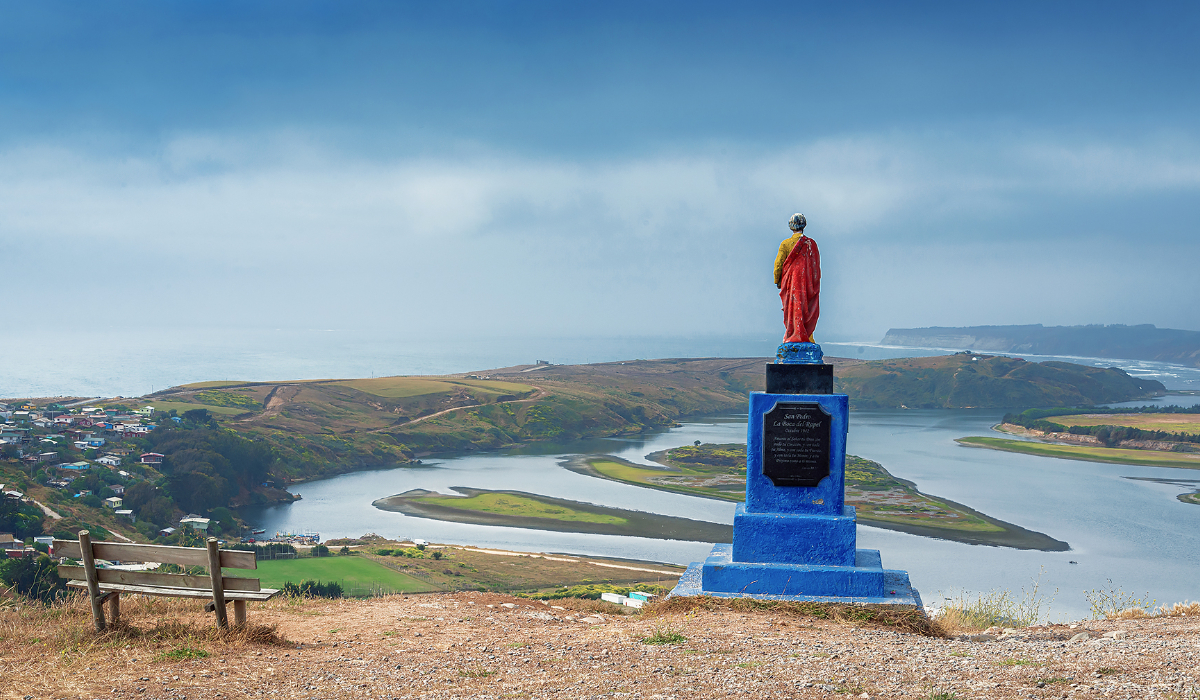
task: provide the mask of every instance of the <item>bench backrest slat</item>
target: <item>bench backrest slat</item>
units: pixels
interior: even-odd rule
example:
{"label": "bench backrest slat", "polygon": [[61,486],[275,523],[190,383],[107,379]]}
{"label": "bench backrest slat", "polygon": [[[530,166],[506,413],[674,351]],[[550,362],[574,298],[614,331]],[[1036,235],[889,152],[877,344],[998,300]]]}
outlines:
{"label": "bench backrest slat", "polygon": [[[170,563],[182,566],[208,566],[208,555],[206,549],[157,545],[134,544],[107,542],[92,542],[92,550],[95,558],[113,561],[128,561]],[[254,552],[234,550],[220,550],[220,561],[222,568],[256,569],[256,556]],[[56,539],[53,543],[53,550],[56,557],[82,558],[82,552],[78,541]]]}
{"label": "bench backrest slat", "polygon": [[[210,590],[212,583],[210,577],[181,574],[159,573],[147,571],[131,571],[115,569],[97,569],[96,572],[99,583],[117,583],[129,585],[143,585]],[[260,591],[260,580],[256,579],[222,576],[222,585],[225,590],[238,591]],[[84,580],[86,575],[83,567],[62,565],[58,567],[59,576],[65,579]]]}

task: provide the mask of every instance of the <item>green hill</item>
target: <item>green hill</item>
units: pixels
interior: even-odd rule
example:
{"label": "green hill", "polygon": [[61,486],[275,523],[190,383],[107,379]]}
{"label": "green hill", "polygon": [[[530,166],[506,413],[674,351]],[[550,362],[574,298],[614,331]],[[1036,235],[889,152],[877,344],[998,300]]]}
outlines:
{"label": "green hill", "polygon": [[[393,466],[433,453],[496,448],[519,443],[568,441],[583,438],[629,435],[670,426],[687,417],[745,410],[748,392],[763,390],[765,358],[695,358],[570,365],[519,366],[461,375],[231,384],[180,386],[152,397],[179,406],[235,408],[238,413],[213,414],[222,426],[271,445],[279,459],[270,472],[285,482],[359,469]],[[1001,357],[959,355],[944,357],[864,362],[834,359],[838,390],[848,392],[855,408],[1024,407],[1074,406],[1129,399],[1163,391],[1161,383],[1131,378],[1123,372],[1054,362],[1032,363]]]}

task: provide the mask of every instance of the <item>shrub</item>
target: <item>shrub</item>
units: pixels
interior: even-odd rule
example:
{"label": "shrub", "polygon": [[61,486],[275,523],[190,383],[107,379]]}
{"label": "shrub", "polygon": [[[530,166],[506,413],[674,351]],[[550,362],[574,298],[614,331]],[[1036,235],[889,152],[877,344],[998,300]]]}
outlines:
{"label": "shrub", "polygon": [[439,560],[442,558],[443,554],[441,551],[434,551],[430,554],[435,560]]}
{"label": "shrub", "polygon": [[230,545],[230,549],[255,552],[258,559],[269,559],[278,557],[280,555],[295,555],[297,552],[293,545],[285,543],[266,543],[261,545],[244,543]]}
{"label": "shrub", "polygon": [[288,581],[282,586],[281,591],[286,595],[294,597],[317,597],[334,599],[343,597],[343,588],[338,582],[329,582],[323,583],[318,580],[308,580],[298,584]]}
{"label": "shrub", "polygon": [[393,550],[388,548],[384,548],[376,550],[375,554],[382,556],[389,556],[393,554]]}
{"label": "shrub", "polygon": [[0,582],[12,587],[20,594],[43,603],[48,604],[66,595],[66,581],[58,575],[56,566],[48,556],[40,555],[36,557],[28,556],[0,561]]}
{"label": "shrub", "polygon": [[651,645],[672,644],[670,645],[686,643],[686,637],[677,630],[669,627],[657,627],[653,633],[647,637],[640,641],[644,644]]}
{"label": "shrub", "polygon": [[338,554],[343,556],[351,554],[351,552],[348,546],[343,546],[338,550]]}
{"label": "shrub", "polygon": [[330,552],[327,546],[323,544],[317,544],[311,548],[310,552],[311,556],[316,557],[329,556]]}
{"label": "shrub", "polygon": [[1119,587],[1113,585],[1112,581],[1108,579],[1106,588],[1096,589],[1086,592],[1085,596],[1091,607],[1091,611],[1094,619],[1126,619],[1142,617],[1153,607],[1156,601],[1148,599],[1148,595],[1140,596],[1125,592]]}
{"label": "shrub", "polygon": [[1041,573],[1033,580],[1031,590],[1022,589],[1019,597],[1005,590],[982,593],[973,598],[964,593],[949,601],[937,616],[937,621],[948,629],[985,629],[993,626],[1010,627],[1024,627],[1038,622],[1043,616],[1043,606],[1047,612],[1054,596],[1046,600],[1039,591]]}

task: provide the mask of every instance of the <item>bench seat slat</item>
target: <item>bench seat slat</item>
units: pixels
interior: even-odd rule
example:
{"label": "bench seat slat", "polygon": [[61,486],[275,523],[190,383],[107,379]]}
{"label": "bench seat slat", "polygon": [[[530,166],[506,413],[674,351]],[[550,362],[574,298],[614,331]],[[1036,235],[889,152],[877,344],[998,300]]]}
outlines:
{"label": "bench seat slat", "polygon": [[[96,573],[100,583],[115,583],[135,585],[149,585],[182,588],[197,588],[211,590],[212,583],[209,576],[192,576],[183,574],[161,573],[150,571],[131,571],[120,569],[97,569]],[[222,576],[222,586],[226,590],[260,591],[260,580],[256,579]],[[61,578],[85,580],[84,568],[66,565],[58,565],[58,571]]]}
{"label": "bench seat slat", "polygon": [[[142,586],[134,585],[102,582],[98,585],[102,592],[114,591],[119,593],[140,594],[155,596],[209,599],[213,598],[211,589],[183,588]],[[258,591],[225,591],[225,600],[266,601],[279,593],[279,589],[262,589]],[[87,589],[86,581],[78,580],[73,580],[65,584],[69,587]]]}
{"label": "bench seat slat", "polygon": [[[171,563],[183,566],[208,566],[207,550],[198,548],[111,542],[92,542],[92,551],[95,558],[113,561],[129,561]],[[220,550],[221,566],[225,568],[257,569],[255,552],[237,550]],[[55,539],[52,544],[55,557],[82,558],[82,553],[79,542],[75,541]]]}

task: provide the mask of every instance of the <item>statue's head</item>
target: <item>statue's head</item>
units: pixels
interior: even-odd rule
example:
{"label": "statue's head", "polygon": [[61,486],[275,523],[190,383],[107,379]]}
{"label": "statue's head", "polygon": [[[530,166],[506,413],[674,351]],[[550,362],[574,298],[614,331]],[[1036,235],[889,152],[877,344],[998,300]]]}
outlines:
{"label": "statue's head", "polygon": [[806,219],[802,214],[796,213],[789,219],[789,228],[794,231],[803,231],[806,225]]}

